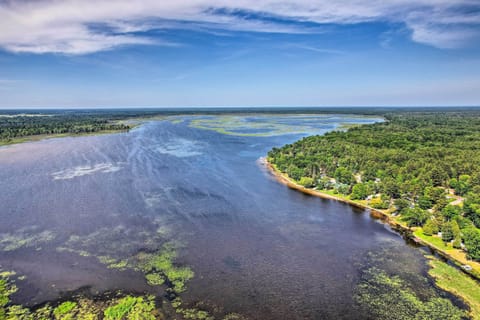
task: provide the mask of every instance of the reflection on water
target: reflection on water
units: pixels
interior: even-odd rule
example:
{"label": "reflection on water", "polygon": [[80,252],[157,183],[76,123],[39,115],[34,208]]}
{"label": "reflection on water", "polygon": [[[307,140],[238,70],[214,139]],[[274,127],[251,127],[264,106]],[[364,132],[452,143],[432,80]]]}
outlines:
{"label": "reflection on water", "polygon": [[[419,252],[405,245],[403,240],[362,211],[340,203],[307,196],[293,191],[276,182],[256,161],[273,147],[289,143],[309,134],[319,134],[336,128],[343,123],[370,123],[379,119],[338,116],[248,116],[174,117],[170,120],[150,122],[128,133],[104,136],[56,139],[13,146],[0,150],[0,220],[0,266],[26,276],[14,298],[18,303],[37,304],[81,288],[93,294],[120,289],[135,293],[150,292],[161,295],[164,288],[150,286],[142,273],[128,266],[139,254],[153,252],[172,239],[182,245],[176,264],[189,266],[195,274],[182,298],[187,305],[204,304],[216,315],[237,312],[254,319],[282,319],[359,318],[352,296],[361,270],[367,265],[377,265],[392,252],[401,257],[396,264],[409,272],[398,273],[410,282],[407,274],[420,274],[426,265]],[[364,259],[367,254],[375,254],[376,259]],[[382,262],[385,269],[394,268]]]}

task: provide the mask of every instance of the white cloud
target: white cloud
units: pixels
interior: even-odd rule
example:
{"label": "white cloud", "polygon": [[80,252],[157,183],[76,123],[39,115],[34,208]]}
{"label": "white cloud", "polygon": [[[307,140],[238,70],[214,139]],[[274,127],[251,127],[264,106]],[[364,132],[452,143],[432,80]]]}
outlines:
{"label": "white cloud", "polygon": [[480,15],[460,9],[470,6],[478,10],[479,5],[477,0],[337,0],[287,0],[281,1],[263,0],[183,0],[169,1],[147,0],[44,0],[28,1],[14,0],[0,2],[0,47],[15,52],[83,54],[112,49],[119,46],[137,44],[169,44],[138,34],[147,31],[157,29],[177,29],[186,28],[289,33],[312,32],[312,30],[302,26],[265,18],[276,18],[298,22],[351,24],[360,22],[379,21],[390,21],[405,24],[412,32],[412,40],[434,46],[449,48],[461,46],[480,37]]}

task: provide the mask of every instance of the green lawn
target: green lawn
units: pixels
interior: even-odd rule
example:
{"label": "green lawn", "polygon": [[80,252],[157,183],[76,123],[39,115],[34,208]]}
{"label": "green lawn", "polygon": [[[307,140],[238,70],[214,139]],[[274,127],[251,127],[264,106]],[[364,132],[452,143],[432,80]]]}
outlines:
{"label": "green lawn", "polygon": [[441,288],[454,294],[462,298],[469,306],[471,310],[470,314],[474,320],[480,319],[480,284],[461,271],[435,258],[431,257],[429,263],[431,267],[429,274],[436,280],[436,284]]}
{"label": "green lawn", "polygon": [[427,242],[432,244],[438,248],[442,250],[449,251],[455,249],[450,245],[445,245],[445,244],[441,238],[437,236],[430,236],[424,235],[422,229],[420,228],[414,231],[414,235],[423,240]]}

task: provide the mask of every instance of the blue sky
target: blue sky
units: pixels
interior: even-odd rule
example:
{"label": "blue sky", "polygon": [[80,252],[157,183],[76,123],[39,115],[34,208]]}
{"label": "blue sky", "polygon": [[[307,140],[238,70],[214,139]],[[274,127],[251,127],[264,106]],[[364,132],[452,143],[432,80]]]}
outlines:
{"label": "blue sky", "polygon": [[480,105],[480,4],[476,1],[416,0],[367,1],[355,0],[327,1],[263,1],[179,0],[173,3],[149,0],[134,1],[120,0],[72,0],[0,1],[0,108],[36,107],[255,106],[373,106]]}

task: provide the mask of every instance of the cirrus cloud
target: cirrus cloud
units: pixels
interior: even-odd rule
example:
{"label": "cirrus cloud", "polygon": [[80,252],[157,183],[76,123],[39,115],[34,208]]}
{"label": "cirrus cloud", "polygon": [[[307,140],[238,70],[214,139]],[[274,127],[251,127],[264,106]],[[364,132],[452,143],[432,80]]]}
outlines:
{"label": "cirrus cloud", "polygon": [[80,54],[85,54],[107,50],[126,45],[170,45],[172,44],[147,34],[150,30],[176,30],[180,29],[240,31],[278,33],[301,33],[322,32],[322,24],[352,24],[366,22],[390,22],[404,24],[411,32],[411,37],[413,41],[441,48],[454,48],[463,46],[480,37],[480,5],[477,0],[389,0],[336,0],[285,0],[281,1],[263,0],[239,0],[235,1],[215,0],[184,0],[168,1],[146,0],[133,1],[127,0],[13,0],[0,1],[0,48],[14,52]]}

